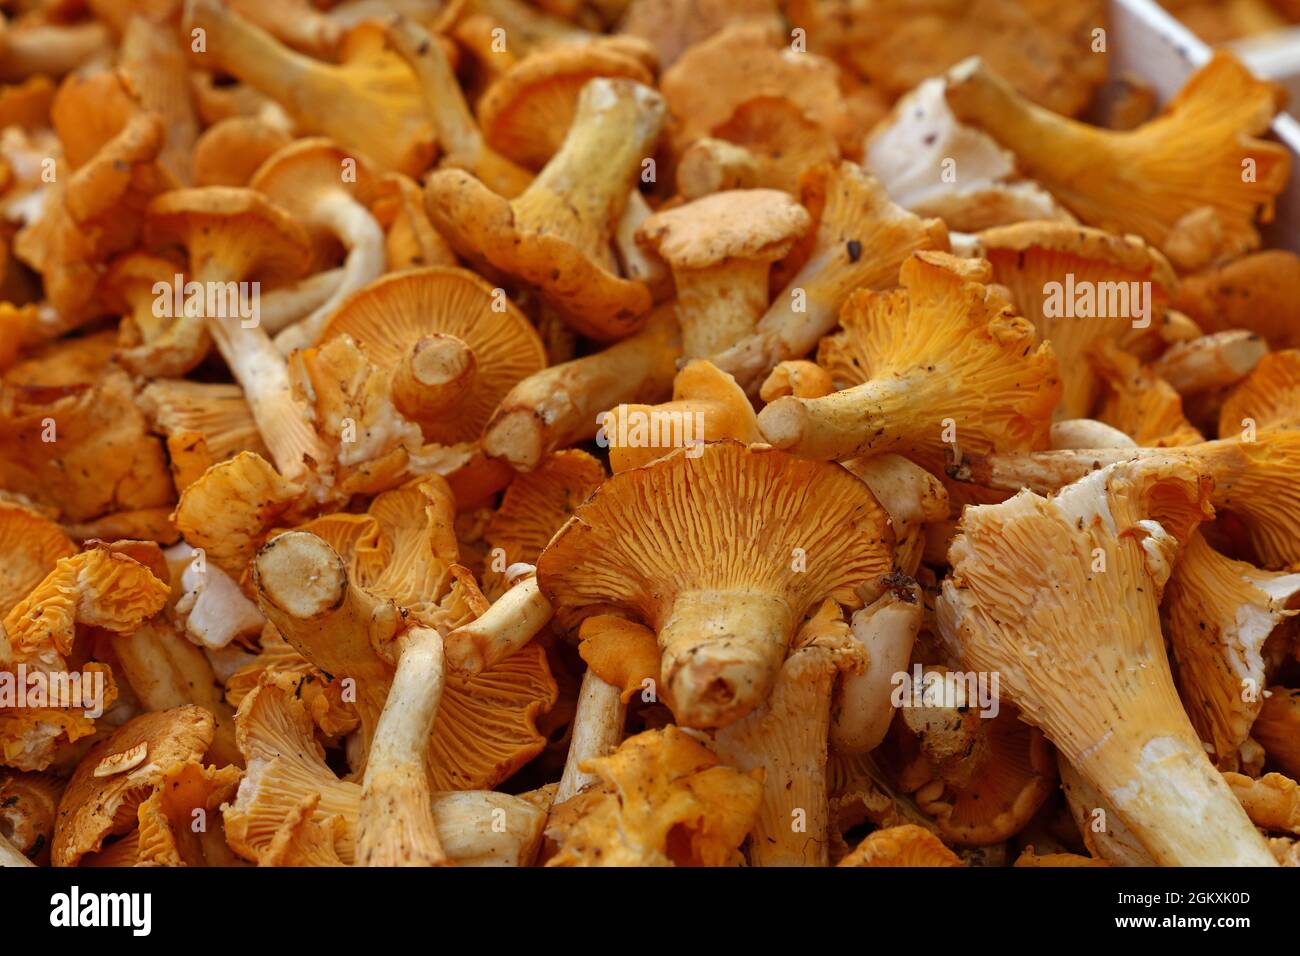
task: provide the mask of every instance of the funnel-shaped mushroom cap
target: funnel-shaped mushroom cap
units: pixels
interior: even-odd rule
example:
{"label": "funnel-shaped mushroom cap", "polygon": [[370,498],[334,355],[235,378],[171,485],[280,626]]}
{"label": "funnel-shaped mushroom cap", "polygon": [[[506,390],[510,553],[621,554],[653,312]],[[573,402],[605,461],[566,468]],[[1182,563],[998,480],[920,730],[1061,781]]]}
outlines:
{"label": "funnel-shaped mushroom cap", "polygon": [[[518,163],[533,170],[542,168],[559,148],[573,120],[580,92],[587,82],[596,77],[621,77],[651,86],[654,81],[652,70],[626,47],[637,40],[629,37],[595,38],[590,42],[557,44],[529,54],[496,78],[483,94],[477,105],[478,119],[488,145]],[[653,51],[647,50],[642,52],[653,59]]]}
{"label": "funnel-shaped mushroom cap", "polygon": [[1179,268],[1194,269],[1253,250],[1261,243],[1254,220],[1271,221],[1274,199],[1287,181],[1290,161],[1284,146],[1252,138],[1265,131],[1280,106],[1280,88],[1256,79],[1231,53],[1221,52],[1195,74],[1159,116],[1133,131],[1116,132],[1095,128],[1064,118],[1027,102],[976,59],[954,67],[947,79],[947,100],[957,118],[981,127],[1016,154],[1022,168],[1088,224],[1119,234],[1134,233],[1162,250]]}
{"label": "funnel-shaped mushroom cap", "polygon": [[1289,349],[1265,355],[1248,377],[1236,387],[1222,405],[1219,417],[1219,437],[1230,437],[1253,424],[1257,429],[1294,427],[1300,424],[1300,351]]}
{"label": "funnel-shaped mushroom cap", "polygon": [[[1095,416],[1097,420],[1113,426],[1126,434],[1140,447],[1173,447],[1204,442],[1204,436],[1184,416],[1181,396],[1173,387],[1135,356],[1119,348],[1112,340],[1098,340],[1088,349],[1087,361],[1105,385],[1103,397]],[[1073,372],[1065,371],[1063,362],[1063,374],[1075,382],[1081,379],[1076,366]]]}
{"label": "funnel-shaped mushroom cap", "polygon": [[855,292],[840,315],[844,331],[825,340],[818,359],[844,390],[815,400],[785,396],[765,408],[759,415],[759,426],[770,443],[806,457],[837,459],[894,451],[942,461],[947,437],[965,452],[981,448],[1034,448],[1046,445],[1052,410],[1060,393],[1056,359],[1046,343],[1033,348],[1033,327],[987,286],[989,266],[976,260],[960,260],[945,253],[916,252],[903,266],[900,277],[903,288],[890,293]]}
{"label": "funnel-shaped mushroom cap", "polygon": [[1212,768],[1177,696],[1167,662],[1157,604],[1181,543],[1209,512],[1207,480],[1186,463],[1158,458],[1141,466],[1116,465],[1099,471],[1046,500],[1026,490],[1003,504],[967,508],[949,552],[954,574],[945,581],[938,608],[940,626],[966,667],[978,673],[998,673],[1002,690],[1116,808],[1159,864],[1272,865],[1272,858],[1223,781]]}
{"label": "funnel-shaped mushroom cap", "polygon": [[99,850],[107,836],[125,834],[136,827],[138,806],[150,796],[172,764],[199,759],[213,740],[215,720],[207,710],[191,705],[137,716],[90,750],[78,765],[60,802],[51,855],[54,866],[73,866],[85,854]]}
{"label": "funnel-shaped mushroom cap", "polygon": [[1287,610],[1300,590],[1300,575],[1268,572],[1218,554],[1199,533],[1191,538],[1174,568],[1162,605],[1162,618],[1171,643],[1177,684],[1188,715],[1220,770],[1235,770],[1239,765],[1238,750],[1246,741],[1264,698],[1262,691],[1266,684],[1265,642],[1279,625],[1296,612]]}
{"label": "funnel-shaped mushroom cap", "polygon": [[662,651],[663,696],[684,726],[717,727],[736,721],[762,703],[771,688],[796,629],[806,614],[828,596],[852,605],[854,587],[891,570],[893,537],[886,514],[862,483],[836,466],[799,461],[780,453],[728,441],[682,451],[609,479],[557,534],[538,561],[538,582],[559,613],[603,605],[628,609],[656,631]]}
{"label": "funnel-shaped mushroom cap", "polygon": [[476,440],[499,402],[518,382],[546,367],[545,348],[533,326],[511,301],[478,276],[464,269],[437,266],[384,276],[352,294],[336,310],[322,333],[322,343],[341,335],[350,335],[374,365],[397,370],[420,340],[427,336],[453,336],[467,347],[473,358],[472,376],[452,414],[439,421],[421,422],[426,440],[446,444]]}
{"label": "funnel-shaped mushroom cap", "polygon": [[295,219],[323,230],[325,226],[316,210],[317,204],[330,195],[347,196],[363,206],[369,206],[378,195],[380,186],[378,178],[367,162],[358,160],[330,139],[318,137],[295,140],[271,155],[256,171],[248,183],[248,187],[261,193]]}
{"label": "funnel-shaped mushroom cap", "polygon": [[682,153],[678,168],[679,191],[707,188],[712,181],[721,184],[724,176],[736,178],[735,185],[772,188],[799,195],[802,173],[816,166],[836,162],[842,151],[833,133],[810,117],[792,100],[783,95],[762,95],[746,100],[738,106],[727,121],[714,127],[711,137],[698,139]]}
{"label": "funnel-shaped mushroom cap", "polygon": [[184,245],[189,253],[191,275],[197,280],[239,281],[255,276],[267,282],[301,275],[307,265],[307,240],[302,226],[262,194],[246,188],[211,186],[169,191],[151,202],[148,210],[147,233],[152,242]]}
{"label": "funnel-shaped mushroom cap", "polygon": [[672,725],[662,730],[648,731],[627,740],[611,756],[585,761],[581,769],[597,775],[601,783],[553,809],[547,828],[548,837],[559,842],[559,852],[546,863],[550,866],[725,866],[740,863],[739,846],[755,823],[761,794],[760,772],[743,773],[722,765],[715,754]]}
{"label": "funnel-shaped mushroom cap", "polygon": [[652,154],[664,113],[663,99],[651,88],[629,80],[596,78],[584,86],[573,123],[560,150],[522,194],[509,202],[460,169],[442,169],[430,175],[426,187],[426,206],[434,224],[461,256],[534,285],[580,332],[606,340],[621,338],[634,331],[652,303],[645,284],[617,275],[609,241],[643,161]]}
{"label": "funnel-shaped mushroom cap", "polygon": [[987,230],[978,236],[980,253],[992,264],[992,281],[1008,289],[1017,312],[1032,322],[1041,338],[1050,342],[1060,364],[1064,392],[1056,414],[1057,420],[1088,417],[1098,388],[1085,355],[1096,340],[1109,336],[1124,344],[1155,336],[1177,278],[1164,257],[1136,237],[1113,235],[1100,230],[1057,222],[1029,222]]}
{"label": "funnel-shaped mushroom cap", "polygon": [[966,865],[937,836],[925,828],[912,824],[903,824],[874,831],[861,841],[855,849],[837,865],[843,867],[958,867]]}
{"label": "funnel-shaped mushroom cap", "polygon": [[0,620],[4,619],[14,607],[36,588],[54,568],[60,559],[73,557],[77,549],[56,523],[17,504],[0,501]]}
{"label": "funnel-shaped mushroom cap", "polygon": [[290,144],[292,138],[285,130],[254,116],[232,116],[214,123],[205,130],[195,144],[191,161],[194,184],[198,186],[222,186],[239,187],[246,186],[262,164],[271,156]]}
{"label": "funnel-shaped mushroom cap", "polygon": [[197,382],[181,379],[158,379],[149,383],[137,396],[137,403],[145,413],[155,430],[166,435],[174,479],[179,491],[183,491],[213,465],[246,451],[265,457],[269,455],[241,388],[234,384]]}

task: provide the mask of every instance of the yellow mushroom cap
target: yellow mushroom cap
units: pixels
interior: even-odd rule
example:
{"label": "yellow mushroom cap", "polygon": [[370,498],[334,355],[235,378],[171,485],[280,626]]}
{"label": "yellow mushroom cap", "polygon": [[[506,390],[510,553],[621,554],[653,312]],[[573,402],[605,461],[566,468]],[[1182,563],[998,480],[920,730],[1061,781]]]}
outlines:
{"label": "yellow mushroom cap", "polygon": [[955,867],[964,866],[960,858],[954,853],[932,832],[914,824],[904,824],[877,830],[867,836],[837,865],[844,867]]}
{"label": "yellow mushroom cap", "polygon": [[538,561],[538,583],[558,612],[604,605],[629,610],[657,632],[663,655],[664,696],[683,725],[709,727],[730,724],[758,706],[770,690],[796,628],[808,610],[829,596],[853,605],[855,586],[890,570],[893,539],[886,514],[863,484],[837,466],[798,461],[781,453],[725,441],[676,452],[649,465],[613,476],[560,530]]}
{"label": "yellow mushroom cap", "polygon": [[60,559],[70,557],[77,552],[75,546],[55,523],[28,509],[16,504],[0,501],[0,621],[51,572]]}

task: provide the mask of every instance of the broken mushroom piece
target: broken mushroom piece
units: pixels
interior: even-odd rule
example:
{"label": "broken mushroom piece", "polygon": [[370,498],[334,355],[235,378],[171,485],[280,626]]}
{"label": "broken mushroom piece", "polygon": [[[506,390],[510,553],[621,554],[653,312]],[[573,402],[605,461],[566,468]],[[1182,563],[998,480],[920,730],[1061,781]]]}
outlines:
{"label": "broken mushroom piece", "polygon": [[1300,690],[1291,690],[1278,685],[1267,689],[1257,716],[1251,730],[1251,736],[1263,746],[1269,758],[1288,775],[1293,778],[1300,778]]}
{"label": "broken mushroom piece", "polygon": [[552,809],[545,835],[560,846],[546,866],[728,866],[741,862],[739,847],[757,818],[762,786],[759,772],[742,773],[726,766],[710,750],[673,725],[660,730],[648,731],[624,741],[614,754],[588,761],[586,768],[600,779],[598,784]]}
{"label": "broken mushroom piece", "polygon": [[621,403],[659,401],[669,396],[681,352],[680,333],[672,303],[655,309],[641,331],[594,354],[545,368],[521,381],[502,399],[482,433],[482,449],[491,457],[503,459],[520,472],[536,470],[550,453],[597,435],[601,414]]}
{"label": "broken mushroom piece", "polygon": [[653,248],[672,270],[677,293],[677,315],[682,327],[684,357],[690,358],[706,356],[723,351],[751,332],[768,307],[768,274],[771,263],[784,257],[812,225],[807,212],[787,194],[774,190],[734,190],[715,194],[651,215],[637,230],[637,241],[647,248]]}
{"label": "broken mushroom piece", "polygon": [[60,800],[51,853],[53,866],[73,866],[86,854],[98,851],[109,836],[126,834],[137,826],[137,810],[162,780],[164,772],[174,763],[200,759],[212,740],[214,725],[212,715],[198,706],[188,706],[150,713],[134,718],[92,748],[80,762]]}
{"label": "broken mushroom piece", "polygon": [[1271,221],[1274,200],[1288,178],[1289,156],[1282,145],[1253,138],[1266,130],[1280,104],[1278,87],[1256,79],[1232,54],[1221,51],[1192,76],[1160,115],[1134,130],[1121,132],[1092,128],[1029,103],[975,58],[953,67],[946,79],[946,99],[956,118],[982,128],[1015,154],[1022,168],[1087,224],[1119,234],[1135,234],[1161,250],[1181,269],[1193,270],[1252,251],[1261,244],[1254,220]]}
{"label": "broken mushroom piece", "polygon": [[433,223],[463,257],[533,285],[580,333],[605,341],[620,339],[637,330],[652,301],[646,285],[617,276],[609,242],[631,186],[653,151],[664,114],[663,99],[651,88],[629,80],[596,78],[584,86],[573,123],[561,148],[522,194],[507,201],[464,170],[444,169],[434,172],[426,183],[426,204]]}
{"label": "broken mushroom piece", "polygon": [[727,441],[702,445],[698,455],[679,450],[648,465],[611,477],[556,535],[538,561],[538,582],[558,614],[598,605],[628,610],[656,632],[662,653],[662,696],[683,727],[722,728],[751,712],[769,695],[797,626],[809,610],[828,597],[853,605],[853,588],[890,570],[893,541],[886,514],[863,484],[836,466],[798,461],[781,453]]}
{"label": "broken mushroom piece", "polygon": [[959,856],[947,847],[940,838],[930,831],[914,824],[903,824],[877,830],[865,837],[851,853],[837,864],[841,867],[959,867],[965,865]]}
{"label": "broken mushroom piece", "polygon": [[472,675],[481,673],[518,651],[543,629],[552,617],[552,606],[540,591],[532,566],[516,564],[507,569],[507,577],[514,581],[505,592],[475,620],[454,629],[446,636],[445,649],[448,666],[459,674]]}
{"label": "broken mushroom piece", "polygon": [[947,231],[940,220],[923,220],[891,203],[880,184],[850,163],[820,165],[804,175],[800,202],[813,216],[816,226],[807,260],[774,301],[751,334],[710,359],[716,366],[733,375],[745,391],[754,392],[778,362],[804,357],[834,327],[841,307],[856,288],[885,289],[895,285],[901,264],[917,249],[947,249]]}
{"label": "broken mushroom piece", "polygon": [[595,772],[584,768],[590,766],[589,761],[610,756],[622,743],[627,707],[621,695],[621,687],[607,683],[590,666],[583,676],[573,720],[569,749],[563,772],[554,796],[554,803],[558,806],[598,782],[600,778]]}
{"label": "broken mushroom piece", "polygon": [[987,286],[992,270],[977,260],[961,260],[944,253],[917,252],[904,263],[899,277],[903,288],[890,293],[855,292],[840,315],[846,331],[825,341],[818,358],[845,389],[817,399],[781,398],[761,411],[758,425],[771,444],[808,458],[841,459],[897,451],[939,461],[953,444],[963,450],[1041,447],[1046,444],[1051,414],[1060,393],[1055,356],[1046,343],[1033,348],[1033,327]]}
{"label": "broken mushroom piece", "polygon": [[[1139,469],[1119,464],[1094,473],[1047,500],[1025,490],[1003,504],[967,507],[949,553],[954,572],[944,583],[938,606],[939,627],[965,667],[977,674],[998,673],[1003,691],[1120,813],[1159,865],[1277,865],[1248,819],[1210,762],[1180,703],[1168,665],[1158,617],[1158,601],[1182,541],[1209,512],[1207,489],[1196,469],[1172,459]],[[1080,696],[1095,706],[1079,707]]]}
{"label": "broken mushroom piece", "polygon": [[516,385],[547,367],[543,343],[529,321],[503,292],[469,271],[440,265],[383,276],[349,296],[328,317],[319,337],[322,344],[341,336],[350,336],[369,361],[380,368],[393,370],[388,393],[397,410],[420,426],[425,441],[446,445],[476,441],[496,406]]}

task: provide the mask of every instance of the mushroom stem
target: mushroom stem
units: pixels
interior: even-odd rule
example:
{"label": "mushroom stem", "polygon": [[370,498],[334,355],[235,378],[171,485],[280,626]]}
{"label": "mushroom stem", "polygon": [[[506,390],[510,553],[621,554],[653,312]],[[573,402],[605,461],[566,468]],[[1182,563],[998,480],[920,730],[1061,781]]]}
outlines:
{"label": "mushroom stem", "polygon": [[398,638],[400,659],[372,741],[363,782],[357,833],[357,862],[364,866],[436,866],[448,862],[434,823],[433,798],[425,757],[444,687],[443,646],[441,635],[433,628],[413,627]]}
{"label": "mushroom stem", "polygon": [[[1111,737],[1081,755],[1075,763],[1081,773],[1097,786],[1159,864],[1185,866],[1278,866],[1224,779],[1211,765],[1200,742],[1188,727],[1145,725],[1143,734]],[[1125,768],[1126,772],[1114,774],[1116,767]]]}
{"label": "mushroom stem", "polygon": [[532,174],[487,146],[470,110],[453,69],[441,44],[422,26],[398,15],[390,21],[385,32],[389,45],[408,64],[418,81],[446,163],[470,171],[491,190],[507,198],[512,198],[524,191],[532,179]]}
{"label": "mushroom stem", "polygon": [[595,78],[583,88],[568,135],[558,151],[524,192],[511,202],[517,228],[527,233],[556,235],[608,267],[613,262],[608,244],[614,227],[626,204],[629,184],[636,179],[643,161],[652,155],[663,118],[663,100],[656,91],[639,83]]}
{"label": "mushroom stem", "polygon": [[267,334],[273,336],[302,319],[332,299],[343,281],[345,273],[343,268],[336,268],[316,273],[297,282],[268,291],[261,299],[261,326]]}
{"label": "mushroom stem", "polygon": [[759,710],[715,734],[715,749],[727,764],[741,771],[763,768],[763,792],[758,821],[751,833],[749,848],[750,863],[755,866],[828,866],[829,820],[826,768],[831,692],[837,669],[831,650],[810,645],[793,653],[783,666],[773,692]]}
{"label": "mushroom stem", "polygon": [[[772,445],[803,457],[825,460],[844,460],[869,453],[876,454],[902,446],[907,440],[909,425],[915,418],[908,408],[915,408],[916,395],[937,383],[927,382],[924,374],[914,371],[902,377],[871,381],[813,400],[788,395],[765,407],[759,414],[759,427]],[[934,422],[936,432],[942,427],[940,422]]]}
{"label": "mushroom stem", "polygon": [[669,306],[654,312],[643,330],[595,354],[547,368],[523,380],[504,397],[485,429],[481,445],[489,456],[507,460],[517,471],[533,471],[551,451],[593,437],[600,426],[597,415],[621,403],[657,403],[669,397],[681,350],[677,322]]}
{"label": "mushroom stem", "polygon": [[448,664],[454,672],[469,675],[479,674],[520,650],[547,624],[553,613],[550,603],[540,590],[535,575],[530,575],[506,591],[477,619],[452,631],[446,638],[445,651]]}
{"label": "mushroom stem", "polygon": [[213,714],[216,724],[214,739],[208,750],[208,757],[220,766],[231,764],[243,766],[243,758],[236,744],[233,712],[223,698],[211,665],[201,650],[183,636],[166,620],[156,617],[145,622],[133,632],[112,634],[113,651],[132,689],[146,710],[159,711],[191,704],[202,706]]}
{"label": "mushroom stem", "polygon": [[327,322],[346,296],[379,277],[386,267],[385,235],[378,222],[366,207],[341,190],[327,192],[313,207],[310,216],[311,221],[335,235],[348,251],[344,264],[342,279],[329,297],[302,320],[284,329],[276,335],[275,344],[283,355],[316,344]]}
{"label": "mushroom stem", "polygon": [[9,867],[33,867],[36,865],[19,851],[4,835],[0,832],[0,868]]}
{"label": "mushroom stem", "polygon": [[906,671],[913,645],[924,617],[919,588],[909,579],[886,590],[874,603],[856,612],[852,618],[851,633],[866,651],[868,666],[862,674],[845,673],[840,678],[830,729],[830,740],[837,753],[863,755],[882,743],[894,713],[891,694],[895,675]]}
{"label": "mushroom stem", "polygon": [[783,662],[796,623],[793,610],[783,596],[753,591],[685,591],[677,596],[658,633],[665,696],[680,726],[706,729],[727,726],[748,714],[766,699]]}
{"label": "mushroom stem", "polygon": [[1131,437],[1122,431],[1105,423],[1092,419],[1070,419],[1052,423],[1050,430],[1050,445],[1053,450],[1085,449],[1092,448],[1134,448],[1137,444]]}
{"label": "mushroom stem", "polygon": [[607,756],[617,749],[623,738],[626,706],[622,701],[619,688],[605,682],[589,668],[584,674],[574,717],[571,741],[563,772],[553,802],[558,805],[598,781],[597,775],[582,770],[580,765],[591,759]]}
{"label": "mushroom stem", "polygon": [[[285,360],[260,324],[247,327],[239,316],[204,315],[205,325],[234,378],[244,390],[244,395],[258,428],[280,474],[290,481],[301,477],[305,469],[304,455],[308,455],[321,462],[326,456],[318,450],[318,438],[293,394]],[[207,289],[224,285],[232,277],[217,269],[200,269],[195,279]]]}
{"label": "mushroom stem", "polygon": [[419,423],[436,424],[455,412],[474,384],[477,370],[476,356],[466,343],[452,335],[438,333],[421,337],[405,354],[394,372],[390,389],[393,403],[404,416]]}
{"label": "mushroom stem", "polygon": [[361,755],[368,754],[376,728],[371,722],[383,709],[390,682],[385,668],[379,673],[348,673],[344,662],[373,659],[380,665],[374,649],[393,637],[401,623],[397,610],[390,602],[382,602],[350,583],[344,562],[329,544],[312,533],[297,531],[277,536],[259,551],[253,562],[253,579],[262,611],[294,648],[335,679],[348,678],[354,681],[362,723],[358,731]]}
{"label": "mushroom stem", "polygon": [[89,22],[80,24],[64,25],[47,24],[6,31],[3,40],[3,52],[0,56],[0,82],[11,83],[19,82],[37,74],[58,77],[69,73],[96,54],[107,50],[110,44],[107,30],[102,23]]}
{"label": "mushroom stem", "polygon": [[673,276],[677,291],[678,313],[682,328],[683,352],[686,357],[701,357],[720,352],[751,333],[768,305],[768,275],[771,265],[766,260],[728,259],[716,267],[696,270],[674,269]]}

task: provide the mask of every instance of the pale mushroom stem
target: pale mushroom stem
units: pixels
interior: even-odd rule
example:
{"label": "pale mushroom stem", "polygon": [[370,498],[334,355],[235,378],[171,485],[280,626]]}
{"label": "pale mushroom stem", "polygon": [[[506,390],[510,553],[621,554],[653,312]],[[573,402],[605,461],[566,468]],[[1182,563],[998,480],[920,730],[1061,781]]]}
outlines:
{"label": "pale mushroom stem", "polygon": [[348,251],[344,264],[342,280],[330,296],[302,320],[282,330],[275,338],[276,346],[283,355],[316,344],[328,321],[346,296],[379,277],[386,268],[385,235],[378,222],[366,207],[341,190],[327,192],[312,209],[311,220],[336,236]]}
{"label": "pale mushroom stem", "polygon": [[448,862],[434,823],[433,798],[425,757],[444,687],[443,648],[441,636],[435,629],[415,626],[398,638],[400,657],[388,697],[373,738],[363,782],[357,834],[356,860],[362,866],[436,866]]}
{"label": "pale mushroom stem", "polygon": [[745,716],[766,699],[783,662],[796,623],[793,609],[781,596],[759,592],[687,591],[678,595],[658,632],[665,696],[679,725],[704,729],[725,726]]}
{"label": "pale mushroom stem", "polygon": [[1105,423],[1091,419],[1068,419],[1052,423],[1050,430],[1050,447],[1054,450],[1084,449],[1091,448],[1137,448],[1136,442],[1124,432]]}
{"label": "pale mushroom stem", "polygon": [[448,164],[466,169],[497,194],[509,198],[519,195],[533,179],[531,173],[487,147],[467,104],[459,83],[445,52],[437,40],[420,25],[400,16],[393,19],[386,28],[386,37],[390,46],[410,67],[420,85],[428,112]]}
{"label": "pale mushroom stem", "polygon": [[676,270],[674,274],[683,340],[683,352],[686,357],[701,357],[721,352],[752,332],[768,305],[768,284],[769,262],[733,259],[713,268],[697,270]]}
{"label": "pale mushroom stem", "polygon": [[1209,335],[1174,345],[1152,364],[1152,371],[1167,382],[1182,395],[1191,395],[1231,385],[1243,378],[1268,354],[1268,343],[1260,336],[1247,330],[1232,330]]}
{"label": "pale mushroom stem", "polygon": [[549,602],[538,586],[535,576],[529,576],[512,587],[502,595],[477,619],[454,630],[447,636],[445,650],[448,665],[457,672],[474,675],[492,667],[524,647],[551,619],[553,611]]}
{"label": "pale mushroom stem", "polygon": [[[400,618],[393,604],[379,601],[350,582],[342,559],[325,541],[307,532],[289,532],[275,538],[259,551],[253,563],[253,579],[262,611],[296,650],[328,671],[328,663],[315,660],[313,648],[334,648],[341,659],[347,659],[349,646],[362,645],[351,657],[363,660],[374,655],[373,646],[396,633]],[[368,755],[387,690],[386,682],[340,672],[333,677],[354,679],[360,725],[358,732],[359,753]]]}
{"label": "pale mushroom stem", "polygon": [[923,608],[918,587],[913,583],[906,589],[889,589],[871,605],[856,612],[852,618],[851,633],[866,651],[868,665],[862,674],[841,674],[830,730],[830,739],[837,753],[862,754],[871,751],[883,741],[894,713],[892,698],[895,675],[906,671],[913,645],[923,620]]}
{"label": "pale mushroom stem", "polygon": [[1119,813],[1158,864],[1170,866],[1278,866],[1222,775],[1210,764],[1203,747],[1189,727],[1173,726],[1167,728],[1149,727],[1141,737],[1125,735],[1100,742],[1075,761],[1081,773],[1093,782]]}
{"label": "pale mushroom stem", "polygon": [[309,75],[315,71],[316,61],[304,55],[290,50],[278,42],[267,32],[253,25],[217,0],[189,0],[184,19],[186,24],[205,31],[207,50],[220,50],[223,62],[238,64],[240,79],[281,104],[298,102]]}
{"label": "pale mushroom stem", "polygon": [[405,354],[393,374],[390,391],[395,406],[405,417],[422,424],[437,424],[455,412],[474,384],[478,364],[473,351],[460,338],[445,334],[422,336]]}
{"label": "pale mushroom stem", "polygon": [[19,851],[4,835],[0,833],[0,868],[9,867],[17,868],[22,867],[32,867],[36,865]]}
{"label": "pale mushroom stem", "polygon": [[655,311],[643,330],[595,354],[553,366],[524,379],[506,395],[486,427],[481,444],[488,456],[505,459],[518,471],[535,470],[549,452],[594,436],[598,429],[597,414],[624,403],[657,402],[669,397],[681,348],[677,322],[668,308]]}
{"label": "pale mushroom stem", "polygon": [[581,769],[581,764],[589,760],[607,756],[619,746],[623,738],[626,705],[622,702],[619,689],[607,683],[588,668],[583,677],[573,723],[572,737],[562,776],[554,798],[556,804],[562,803],[597,781],[598,777]]}
{"label": "pale mushroom stem", "polygon": [[268,291],[261,297],[261,327],[272,336],[304,318],[332,298],[344,280],[344,269],[340,267],[316,273],[297,282]]}
{"label": "pale mushroom stem", "polygon": [[[866,453],[887,451],[906,438],[906,429],[914,417],[907,410],[916,403],[916,391],[927,387],[924,373],[914,372],[902,377],[871,381],[818,398],[808,399],[787,396],[765,407],[759,415],[759,427],[770,444],[800,456],[821,460],[844,460]],[[936,421],[936,435],[942,425]]]}
{"label": "pale mushroom stem", "polygon": [[582,89],[572,125],[561,147],[526,190],[510,203],[520,232],[557,235],[601,263],[612,264],[609,240],[616,221],[623,211],[628,195],[628,184],[637,178],[643,162],[652,156],[663,116],[663,101],[656,92],[640,84],[596,78]]}
{"label": "pale mushroom stem", "polygon": [[233,764],[243,767],[244,760],[236,744],[233,712],[223,698],[211,665],[200,649],[184,637],[165,619],[157,617],[147,621],[132,633],[112,634],[113,651],[132,689],[146,709],[158,711],[190,704],[200,705],[212,713],[216,722],[214,738],[208,752],[209,758],[219,765]]}

